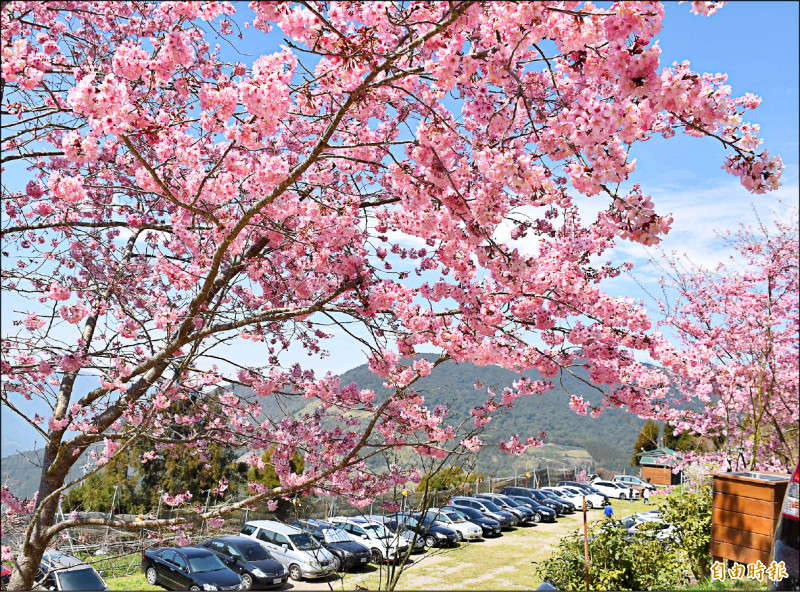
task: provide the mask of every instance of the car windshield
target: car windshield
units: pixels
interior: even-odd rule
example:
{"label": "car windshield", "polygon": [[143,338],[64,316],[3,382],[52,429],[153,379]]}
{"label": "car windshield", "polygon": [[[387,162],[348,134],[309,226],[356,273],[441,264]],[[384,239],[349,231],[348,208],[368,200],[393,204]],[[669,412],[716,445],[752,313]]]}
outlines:
{"label": "car windshield", "polygon": [[486,509],[492,512],[499,512],[503,510],[490,501],[483,499],[485,500],[481,500]]}
{"label": "car windshield", "polygon": [[92,567],[88,567],[84,569],[78,569],[58,572],[58,575],[62,590],[69,591],[75,591],[84,590],[88,591],[101,590],[105,590],[106,586],[99,574]]}
{"label": "car windshield", "polygon": [[457,523],[455,524],[461,523],[466,521],[456,513],[454,512],[447,512],[443,514],[451,523]]}
{"label": "car windshield", "polygon": [[340,528],[329,528],[324,531],[324,537],[325,541],[330,543],[341,542],[347,542],[351,540],[351,539],[344,529]]}
{"label": "car windshield", "polygon": [[210,572],[225,569],[225,565],[216,555],[210,554],[206,556],[189,557],[188,561],[192,571],[196,573]]}
{"label": "car windshield", "polygon": [[369,534],[378,538],[385,539],[391,538],[396,536],[392,533],[382,525],[378,524],[368,524],[366,525],[362,525],[363,529]]}
{"label": "car windshield", "polygon": [[306,533],[302,533],[298,534],[293,534],[288,536],[297,549],[304,551],[315,550],[320,547],[319,543],[310,535]]}
{"label": "car windshield", "polygon": [[463,507],[459,507],[457,511],[460,514],[473,518],[478,518],[482,517],[482,513],[477,510],[471,508]]}
{"label": "car windshield", "polygon": [[252,545],[237,545],[236,549],[238,550],[246,561],[258,561],[272,558],[270,554],[259,544],[254,544]]}
{"label": "car windshield", "polygon": [[629,528],[633,526],[635,522],[635,518],[631,516],[623,519],[619,522],[626,528]]}
{"label": "car windshield", "polygon": [[511,498],[506,499],[504,498],[500,501],[503,501],[507,506],[514,507],[518,507],[524,505]]}
{"label": "car windshield", "polygon": [[491,498],[490,503],[492,503],[500,508],[506,508],[511,506],[504,501],[504,500],[497,498],[492,497],[494,498]]}

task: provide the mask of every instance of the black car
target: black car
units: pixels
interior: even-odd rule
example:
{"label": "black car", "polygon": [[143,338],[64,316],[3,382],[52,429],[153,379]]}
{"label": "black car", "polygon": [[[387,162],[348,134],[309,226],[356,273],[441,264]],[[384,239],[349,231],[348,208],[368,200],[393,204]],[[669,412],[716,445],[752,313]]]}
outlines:
{"label": "black car", "polygon": [[286,583],[289,577],[289,573],[283,565],[274,559],[264,547],[251,539],[237,536],[228,536],[211,539],[198,545],[214,553],[231,569],[241,576],[243,589],[261,589],[281,586]]}
{"label": "black car", "polygon": [[455,496],[448,501],[448,505],[463,507],[469,507],[478,510],[488,517],[500,522],[502,528],[507,529],[511,529],[519,523],[517,516],[510,512],[501,509],[488,500],[484,499],[466,496]]}
{"label": "black car", "polygon": [[485,493],[487,494],[476,494],[475,497],[489,500],[502,510],[510,512],[517,516],[520,524],[532,522],[540,522],[541,516],[528,507],[517,503],[499,494]]}
{"label": "black car", "polygon": [[770,582],[770,589],[777,590],[800,590],[800,462],[793,474],[786,491],[780,517],[773,542],[771,560],[785,565],[787,576],[778,582]]}
{"label": "black car", "polygon": [[604,499],[603,506],[609,505],[610,501],[607,495],[604,494],[597,489],[586,483],[575,481],[559,481],[557,484],[558,488],[564,486],[576,488],[580,490],[584,491],[589,494],[595,494],[600,496]]}
{"label": "black car", "polygon": [[506,495],[504,496],[528,507],[529,507],[539,514],[542,522],[557,522],[557,513],[555,509],[543,505],[533,498],[514,495]]}
{"label": "black car", "polygon": [[209,589],[213,586],[217,590],[239,590],[243,579],[225,564],[216,554],[205,548],[193,547],[170,547],[161,549],[144,551],[142,558],[142,567],[149,585],[159,585],[170,590],[198,590]]}
{"label": "black car", "polygon": [[493,519],[485,517],[480,511],[461,506],[446,506],[441,509],[444,511],[453,511],[464,519],[481,527],[484,538],[492,536],[497,537],[502,536],[501,530],[502,526],[499,522]]}
{"label": "black car", "polygon": [[333,564],[336,571],[345,571],[368,565],[371,556],[370,548],[353,540],[341,526],[336,526],[322,520],[310,519],[294,520],[291,525],[301,529],[313,535],[321,545],[333,554]]}
{"label": "black car", "polygon": [[537,490],[524,487],[510,486],[503,488],[500,492],[501,494],[525,497],[532,499],[537,503],[556,511],[558,517],[563,516],[566,512],[566,505],[561,502],[557,502]]}
{"label": "black car", "polygon": [[421,522],[415,517],[410,514],[397,513],[387,516],[385,526],[394,532],[401,532],[404,530],[409,530],[424,540],[426,546],[430,548],[435,547],[444,547],[457,545],[458,538],[456,532],[449,528],[438,524],[431,520],[426,522]]}

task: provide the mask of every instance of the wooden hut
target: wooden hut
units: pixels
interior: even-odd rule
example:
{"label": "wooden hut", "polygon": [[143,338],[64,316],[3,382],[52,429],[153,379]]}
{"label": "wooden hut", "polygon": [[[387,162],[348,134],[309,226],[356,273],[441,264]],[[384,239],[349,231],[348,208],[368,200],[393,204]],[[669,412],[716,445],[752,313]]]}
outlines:
{"label": "wooden hut", "polygon": [[641,478],[646,481],[658,486],[663,486],[676,485],[682,483],[682,476],[681,472],[673,473],[673,468],[675,464],[677,452],[667,447],[660,447],[653,450],[641,452],[637,454],[641,468]]}

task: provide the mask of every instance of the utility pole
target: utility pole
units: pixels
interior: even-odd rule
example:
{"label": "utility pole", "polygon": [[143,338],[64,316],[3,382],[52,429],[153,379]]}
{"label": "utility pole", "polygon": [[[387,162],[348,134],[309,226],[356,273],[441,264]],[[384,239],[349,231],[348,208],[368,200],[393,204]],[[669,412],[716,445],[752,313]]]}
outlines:
{"label": "utility pole", "polygon": [[587,515],[586,497],[582,495],[583,501],[583,517],[585,553],[585,581],[586,591],[589,592],[589,559],[588,538]]}

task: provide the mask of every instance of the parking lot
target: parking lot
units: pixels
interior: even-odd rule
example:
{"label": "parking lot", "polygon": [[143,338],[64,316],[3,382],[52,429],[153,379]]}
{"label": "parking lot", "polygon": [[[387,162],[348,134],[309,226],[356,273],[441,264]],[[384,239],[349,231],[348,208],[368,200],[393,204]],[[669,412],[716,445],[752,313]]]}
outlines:
{"label": "parking lot", "polygon": [[[412,555],[412,560],[401,577],[398,589],[409,590],[436,589],[467,590],[508,589],[533,589],[541,582],[535,572],[536,563],[547,558],[563,536],[582,526],[582,513],[577,513],[558,518],[558,523],[541,523],[505,531],[502,537],[469,543],[461,543],[457,547],[438,549]],[[386,568],[370,564],[366,569],[350,574],[334,575],[326,579],[287,583],[281,590],[354,590],[356,586],[372,590],[384,589],[387,575]],[[620,518],[652,508],[640,501],[634,502],[612,500],[615,517]],[[116,590],[129,589],[156,590],[160,588],[140,584],[142,579],[119,578],[108,582],[111,588]],[[589,510],[588,521],[602,520],[602,510]]]}

